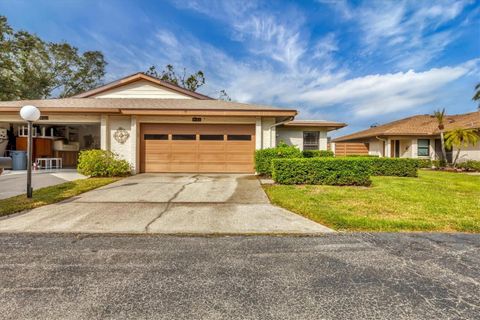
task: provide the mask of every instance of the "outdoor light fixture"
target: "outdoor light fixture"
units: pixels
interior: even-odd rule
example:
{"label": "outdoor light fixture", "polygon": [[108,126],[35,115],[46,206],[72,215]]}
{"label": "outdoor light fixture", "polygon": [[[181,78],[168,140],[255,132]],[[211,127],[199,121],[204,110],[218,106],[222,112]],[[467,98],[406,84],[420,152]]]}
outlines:
{"label": "outdoor light fixture", "polygon": [[38,120],[40,117],[40,112],[38,108],[32,105],[27,105],[22,107],[20,111],[20,115],[24,120],[28,122],[28,136],[27,153],[28,157],[27,164],[27,199],[32,197],[33,190],[31,186],[31,178],[32,172],[31,174],[32,160],[32,138],[33,122]]}

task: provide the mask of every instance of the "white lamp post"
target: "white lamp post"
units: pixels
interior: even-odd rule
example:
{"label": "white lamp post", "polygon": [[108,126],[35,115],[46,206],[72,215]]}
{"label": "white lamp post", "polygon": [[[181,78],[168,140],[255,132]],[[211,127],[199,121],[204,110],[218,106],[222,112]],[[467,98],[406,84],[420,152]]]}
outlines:
{"label": "white lamp post", "polygon": [[40,117],[40,112],[38,108],[32,105],[26,105],[21,108],[20,113],[21,118],[28,122],[28,137],[27,152],[28,156],[27,165],[27,197],[30,198],[32,197],[33,190],[31,186],[31,178],[32,156],[32,126],[33,122],[38,120]]}

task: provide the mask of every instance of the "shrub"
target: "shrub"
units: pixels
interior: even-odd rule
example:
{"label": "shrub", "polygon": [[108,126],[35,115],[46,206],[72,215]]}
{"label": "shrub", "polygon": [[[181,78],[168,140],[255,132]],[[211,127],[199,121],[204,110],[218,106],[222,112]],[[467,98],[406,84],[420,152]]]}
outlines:
{"label": "shrub", "polygon": [[80,173],[87,176],[96,177],[102,177],[125,176],[131,174],[131,168],[129,163],[125,160],[119,159],[117,155],[111,151],[101,150],[86,150],[80,152],[77,170]]}
{"label": "shrub", "polygon": [[333,151],[327,150],[303,150],[302,153],[304,158],[308,158],[327,157],[333,157],[334,155]]}
{"label": "shrub", "polygon": [[472,160],[467,160],[467,161],[459,163],[457,166],[459,168],[463,169],[467,171],[476,171],[480,172],[480,161]]}
{"label": "shrub", "polygon": [[347,155],[344,157],[354,157],[369,158],[376,158],[380,157],[377,155],[359,155],[353,154],[351,155]]}
{"label": "shrub", "polygon": [[379,176],[390,176],[411,177],[415,177],[419,174],[417,172],[420,165],[418,159],[398,158],[362,158],[365,160],[370,162],[371,166],[371,171],[372,175]]}
{"label": "shrub", "polygon": [[416,159],[416,160],[418,164],[419,168],[430,168],[435,164],[429,159]]}
{"label": "shrub", "polygon": [[272,173],[272,160],[280,158],[302,158],[302,153],[297,147],[293,146],[289,146],[285,144],[282,144],[277,147],[259,150],[255,151],[255,168],[257,173],[270,176]]}
{"label": "shrub", "polygon": [[330,158],[326,157],[322,158],[286,159],[274,159],[272,162],[273,178],[277,183],[284,184],[315,184],[338,185],[349,185],[368,186],[371,184],[370,175],[370,163],[364,159]]}

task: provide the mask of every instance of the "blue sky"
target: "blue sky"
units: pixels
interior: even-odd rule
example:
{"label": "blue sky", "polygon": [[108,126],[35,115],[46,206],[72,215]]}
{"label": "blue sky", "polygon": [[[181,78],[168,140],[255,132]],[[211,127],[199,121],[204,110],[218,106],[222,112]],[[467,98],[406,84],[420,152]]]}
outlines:
{"label": "blue sky", "polygon": [[216,98],[220,89],[225,89],[234,100],[297,108],[300,112],[299,118],[322,119],[348,122],[349,126],[336,134],[344,134],[364,128],[374,123],[382,123],[413,114],[430,113],[435,109],[445,107],[449,113],[461,113],[476,110],[476,104],[471,100],[474,85],[480,81],[480,1],[425,0],[405,1],[347,1],[335,0],[295,1],[173,0],[169,1],[85,0],[46,0],[42,1],[0,0],[0,14],[7,16],[11,25],[17,29],[25,29],[51,41],[65,40],[83,50],[102,50],[108,62],[106,81],[147,69],[151,64],[161,67],[169,63],[189,71],[204,70],[208,82],[200,91]]}

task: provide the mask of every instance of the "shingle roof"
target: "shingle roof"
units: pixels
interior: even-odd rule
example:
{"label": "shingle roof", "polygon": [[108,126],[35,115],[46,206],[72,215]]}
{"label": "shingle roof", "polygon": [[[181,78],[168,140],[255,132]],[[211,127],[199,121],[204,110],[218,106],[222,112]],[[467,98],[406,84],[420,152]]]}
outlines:
{"label": "shingle roof", "polygon": [[[351,134],[340,137],[333,140],[335,142],[343,142],[353,140],[358,140],[378,136],[424,136],[437,135],[439,134],[438,123],[435,117],[431,115],[418,115],[406,118],[381,125]],[[444,121],[445,131],[448,131],[457,128],[469,128],[476,129],[480,128],[480,111],[470,113],[446,116]]]}
{"label": "shingle roof", "polygon": [[130,98],[68,98],[64,99],[25,100],[13,101],[0,101],[0,111],[14,111],[19,109],[23,106],[29,104],[35,105],[39,108],[57,109],[61,112],[61,109],[87,109],[92,110],[96,109],[103,110],[107,109],[118,110],[122,109],[127,110],[137,109],[142,110],[216,110],[249,111],[289,111],[296,112],[296,110],[262,105],[231,102],[220,100],[175,99]]}
{"label": "shingle roof", "polygon": [[292,120],[292,121],[285,123],[284,126],[294,126],[299,127],[297,126],[304,127],[328,127],[341,128],[347,126],[347,124],[345,123],[331,121],[323,120]]}

